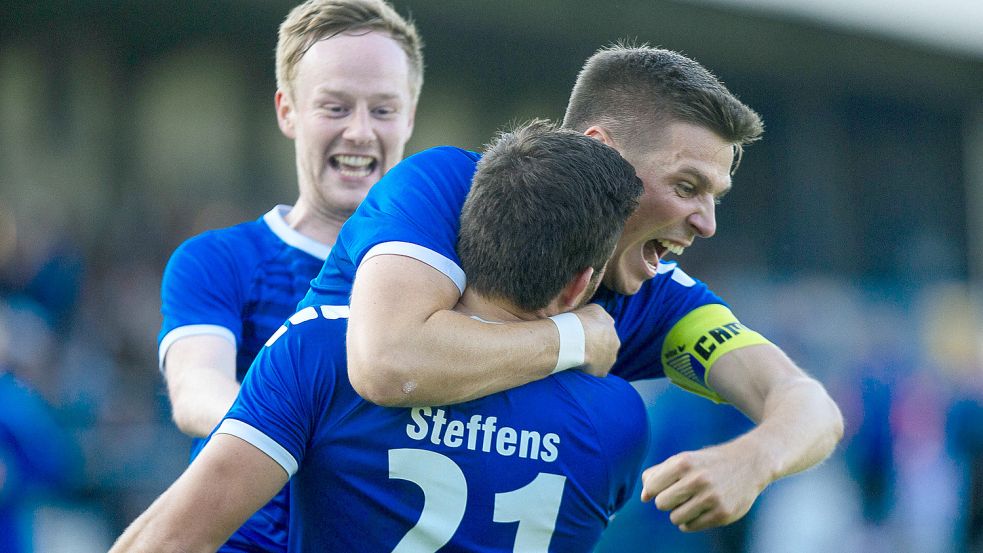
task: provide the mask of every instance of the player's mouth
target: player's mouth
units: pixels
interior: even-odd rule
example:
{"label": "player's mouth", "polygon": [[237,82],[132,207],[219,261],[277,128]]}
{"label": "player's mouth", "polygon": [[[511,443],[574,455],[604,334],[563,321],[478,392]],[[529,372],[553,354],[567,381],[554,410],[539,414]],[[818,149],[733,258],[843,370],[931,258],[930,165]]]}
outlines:
{"label": "player's mouth", "polygon": [[656,239],[662,249],[662,255],[660,255],[660,259],[664,255],[666,251],[675,255],[678,256],[682,255],[684,253],[686,246],[676,243],[665,240],[660,239]]}
{"label": "player's mouth", "polygon": [[665,249],[658,240],[648,240],[643,247],[643,260],[650,278],[654,276],[657,272],[657,268],[662,255],[665,253]]}
{"label": "player's mouth", "polygon": [[378,165],[377,159],[371,156],[348,154],[337,154],[330,157],[329,160],[330,166],[345,177],[360,178],[367,177],[373,173]]}
{"label": "player's mouth", "polygon": [[666,253],[671,253],[678,256],[683,254],[686,247],[676,243],[661,239],[652,239],[645,243],[643,247],[643,258],[649,269],[652,274],[656,272],[660,260],[664,257]]}

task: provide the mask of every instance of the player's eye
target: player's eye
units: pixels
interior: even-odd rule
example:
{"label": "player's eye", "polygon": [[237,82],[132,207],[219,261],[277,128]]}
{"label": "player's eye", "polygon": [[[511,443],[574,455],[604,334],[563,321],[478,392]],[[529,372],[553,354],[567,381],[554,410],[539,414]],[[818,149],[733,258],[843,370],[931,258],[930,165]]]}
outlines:
{"label": "player's eye", "polygon": [[378,117],[387,118],[393,116],[397,111],[394,107],[390,106],[381,106],[373,109],[373,114]]}
{"label": "player's eye", "polygon": [[341,117],[345,116],[350,113],[350,109],[343,105],[335,104],[327,104],[322,106],[321,110],[331,117]]}
{"label": "player's eye", "polygon": [[690,183],[685,181],[682,181],[676,184],[676,191],[679,196],[683,198],[691,198],[695,196],[697,192],[696,187]]}

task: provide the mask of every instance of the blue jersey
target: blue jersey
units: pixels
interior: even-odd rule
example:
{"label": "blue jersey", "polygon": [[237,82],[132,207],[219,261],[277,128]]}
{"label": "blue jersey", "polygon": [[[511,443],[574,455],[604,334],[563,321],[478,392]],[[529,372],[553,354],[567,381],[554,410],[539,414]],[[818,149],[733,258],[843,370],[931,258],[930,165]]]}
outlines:
{"label": "blue jersey", "polygon": [[[223,229],[206,232],[183,243],[173,254],[165,269],[162,285],[162,306],[163,322],[159,337],[159,360],[162,371],[168,348],[179,338],[194,335],[211,334],[225,338],[235,345],[237,380],[242,381],[251,363],[267,339],[295,310],[296,303],[308,289],[311,277],[317,274],[331,248],[302,235],[288,226],[283,217],[290,206],[277,206],[258,220]],[[287,488],[284,492],[242,527],[220,551],[284,551],[286,546],[287,512]],[[206,440],[194,439],[192,457],[200,450]]]}
{"label": "blue jersey", "polygon": [[[426,150],[408,158],[393,168],[371,190],[364,201],[342,228],[336,244],[300,306],[348,303],[357,265],[374,255],[395,253],[416,258],[441,271],[463,291],[466,279],[456,252],[460,213],[479,159],[479,154],[452,147],[444,146]],[[645,282],[637,294],[626,296],[601,287],[593,299],[613,317],[621,343],[619,356],[610,373],[630,380],[664,377],[664,363],[683,361],[666,344],[666,337],[684,317],[700,307],[724,302],[703,283],[692,278],[674,263],[660,262],[655,277]],[[706,386],[704,369],[697,362],[691,364],[687,354],[687,370],[680,371],[687,381],[673,380],[690,391],[719,400]],[[712,335],[717,340],[726,340],[729,335],[726,330]]]}
{"label": "blue jersey", "polygon": [[524,386],[451,407],[384,408],[361,399],[348,382],[345,347],[347,307],[309,307],[295,314],[261,351],[245,379],[237,401],[216,432],[235,435],[264,451],[290,475],[291,503],[290,552],[353,551],[584,552],[592,550],[611,517],[632,493],[647,446],[647,421],[640,397],[626,381],[615,377],[601,379],[576,371],[567,371]]}

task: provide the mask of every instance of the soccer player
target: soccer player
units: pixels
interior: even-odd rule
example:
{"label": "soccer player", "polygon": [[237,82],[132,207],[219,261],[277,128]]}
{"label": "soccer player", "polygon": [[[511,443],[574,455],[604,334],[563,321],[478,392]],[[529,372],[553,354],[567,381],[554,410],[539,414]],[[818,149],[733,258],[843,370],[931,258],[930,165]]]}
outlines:
{"label": "soccer player", "polygon": [[[376,186],[342,230],[338,242],[301,306],[349,302],[352,314],[348,329],[348,365],[351,382],[360,395],[380,405],[451,404],[517,386],[586,362],[585,370],[600,375],[609,372],[630,380],[668,376],[676,384],[716,402],[730,402],[757,423],[752,430],[724,444],[675,455],[644,472],[642,499],[670,512],[670,520],[685,532],[729,524],[745,515],[760,492],[773,481],[815,465],[829,455],[842,436],[842,417],[824,388],[761,335],[740,323],[721,298],[663,256],[680,254],[697,238],[715,234],[715,205],[727,194],[744,145],[758,139],[763,130],[761,119],[701,65],[677,53],[661,49],[617,45],[599,50],[585,63],[572,92],[563,125],[614,147],[634,166],[646,189],[612,254],[592,308],[609,312],[621,344],[614,367],[596,347],[605,330],[578,317],[585,325],[555,325],[549,321],[528,321],[486,326],[450,309],[470,282],[454,251],[458,216],[478,158],[462,151],[438,149],[421,152],[398,165]],[[526,229],[531,235],[540,231],[533,224]]]}
{"label": "soccer player", "polygon": [[[207,436],[232,405],[245,372],[264,342],[294,310],[318,271],[344,222],[379,178],[402,158],[405,145],[412,132],[416,105],[423,78],[421,43],[415,28],[382,0],[310,0],[294,8],[280,26],[276,55],[277,90],[274,99],[277,122],[283,134],[294,141],[299,194],[293,206],[279,205],[257,220],[206,233],[188,240],[174,252],[165,270],[162,286],[163,323],[159,337],[159,359],[178,428],[196,438]],[[283,551],[286,545],[286,491],[231,538],[225,551]],[[193,451],[200,449],[203,440],[195,439]]]}
{"label": "soccer player", "polygon": [[[602,379],[577,371],[567,371],[527,385],[455,406],[396,408],[379,407],[360,398],[348,382],[344,349],[347,306],[311,306],[295,314],[269,339],[246,376],[237,401],[207,445],[181,478],[148,509],[117,542],[113,552],[212,550],[249,513],[291,478],[290,551],[469,551],[502,552],[591,551],[614,512],[626,501],[640,470],[647,443],[647,423],[641,398],[627,382],[616,377]],[[631,165],[612,149],[581,134],[534,122],[494,141],[480,163],[461,216],[459,252],[471,281],[455,311],[483,325],[552,316],[562,324],[574,314],[563,313],[591,298],[608,257],[643,188]],[[447,147],[447,151],[471,157],[467,152]]]}

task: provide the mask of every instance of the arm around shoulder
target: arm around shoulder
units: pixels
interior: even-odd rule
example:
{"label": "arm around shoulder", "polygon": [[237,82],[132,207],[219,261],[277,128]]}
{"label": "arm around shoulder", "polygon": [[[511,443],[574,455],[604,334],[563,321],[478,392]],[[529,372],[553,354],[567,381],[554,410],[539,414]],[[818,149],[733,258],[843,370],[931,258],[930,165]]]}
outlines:
{"label": "arm around shoulder", "polygon": [[[444,274],[419,260],[399,255],[380,255],[364,261],[358,269],[352,294],[348,336],[349,375],[353,386],[362,397],[379,405],[400,406],[458,403],[521,385],[548,376],[555,367],[559,350],[557,329],[551,320],[542,320],[504,324],[487,324],[451,310],[459,300],[460,292],[455,284]],[[613,362],[618,343],[612,320],[597,305],[578,312],[587,336],[587,361],[592,362],[591,373],[605,375]]]}

